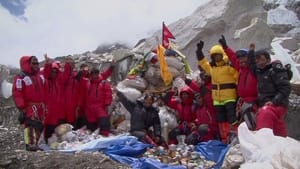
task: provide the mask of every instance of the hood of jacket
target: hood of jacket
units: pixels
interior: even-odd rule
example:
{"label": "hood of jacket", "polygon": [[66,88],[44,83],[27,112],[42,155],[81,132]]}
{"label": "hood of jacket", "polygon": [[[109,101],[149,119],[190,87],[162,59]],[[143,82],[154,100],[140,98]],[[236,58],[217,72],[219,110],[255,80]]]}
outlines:
{"label": "hood of jacket", "polygon": [[[193,102],[193,99],[194,95],[193,91],[190,87],[186,86],[184,86],[180,91],[180,97],[181,101],[185,104],[189,104]],[[182,96],[183,93],[187,93],[188,94],[188,98],[184,99]]]}
{"label": "hood of jacket", "polygon": [[30,63],[30,59],[31,61],[32,56],[22,56],[20,60],[20,67],[21,71],[25,73],[31,74],[33,73]]}

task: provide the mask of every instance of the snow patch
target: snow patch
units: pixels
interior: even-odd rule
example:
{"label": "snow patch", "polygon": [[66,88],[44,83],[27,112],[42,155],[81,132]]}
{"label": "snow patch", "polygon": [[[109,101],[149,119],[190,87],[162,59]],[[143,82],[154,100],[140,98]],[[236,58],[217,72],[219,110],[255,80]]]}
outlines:
{"label": "snow patch", "polygon": [[274,55],[271,55],[272,60],[280,60],[284,65],[287,64],[291,64],[291,69],[293,72],[293,78],[291,79],[291,83],[300,83],[300,64],[298,64],[292,59],[290,54],[288,54],[292,52],[291,51],[287,49],[282,47],[281,44],[282,41],[288,39],[292,39],[287,37],[283,38],[274,38],[271,44],[271,45],[273,49]]}
{"label": "snow patch", "polygon": [[293,26],[297,26],[300,25],[300,23],[295,12],[292,11],[287,9],[284,5],[281,5],[275,9],[273,9],[268,12],[267,23],[268,24],[270,25],[275,24],[289,24]]}

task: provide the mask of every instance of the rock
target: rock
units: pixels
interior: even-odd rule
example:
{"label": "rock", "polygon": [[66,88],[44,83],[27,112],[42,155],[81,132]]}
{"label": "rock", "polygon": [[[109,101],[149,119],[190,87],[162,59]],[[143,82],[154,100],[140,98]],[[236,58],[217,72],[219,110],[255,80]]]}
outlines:
{"label": "rock", "polygon": [[[249,26],[241,29],[240,30],[236,30],[234,38],[239,40],[238,48],[246,48],[248,47],[250,43],[255,43],[256,46],[260,48],[269,48],[273,38],[275,37],[273,32],[263,20],[258,18],[254,18]],[[262,36],[264,39],[263,41],[259,40]]]}
{"label": "rock", "polygon": [[7,160],[0,160],[0,167],[5,167],[5,168],[9,166],[12,162],[13,161],[9,159]]}
{"label": "rock", "polygon": [[[296,50],[295,52],[293,52],[291,56],[296,63],[300,64],[300,49]],[[300,73],[300,68],[299,71]]]}

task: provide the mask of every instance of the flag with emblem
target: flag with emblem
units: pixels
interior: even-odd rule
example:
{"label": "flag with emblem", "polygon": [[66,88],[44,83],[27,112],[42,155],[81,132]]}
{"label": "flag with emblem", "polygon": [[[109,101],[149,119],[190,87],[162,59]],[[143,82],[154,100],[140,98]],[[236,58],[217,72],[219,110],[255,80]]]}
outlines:
{"label": "flag with emblem", "polygon": [[174,35],[172,34],[168,28],[164,23],[163,21],[162,36],[162,43],[164,48],[168,48],[169,46],[169,39],[175,39]]}

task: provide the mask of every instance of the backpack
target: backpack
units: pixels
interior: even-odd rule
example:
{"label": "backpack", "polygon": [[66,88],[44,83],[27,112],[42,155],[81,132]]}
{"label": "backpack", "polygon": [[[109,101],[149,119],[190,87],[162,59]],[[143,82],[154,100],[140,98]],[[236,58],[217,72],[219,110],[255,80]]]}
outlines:
{"label": "backpack", "polygon": [[293,73],[291,69],[291,64],[287,64],[283,67],[286,69],[288,76],[289,80],[291,80],[293,76]]}
{"label": "backpack", "polygon": [[291,80],[293,76],[293,73],[291,69],[291,64],[287,64],[283,65],[281,61],[277,60],[276,60],[272,62],[272,68],[275,72],[280,71],[285,71],[287,73],[289,81],[290,80]]}

